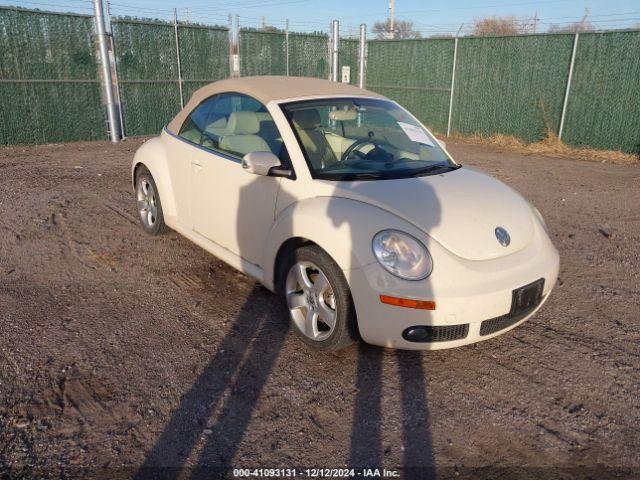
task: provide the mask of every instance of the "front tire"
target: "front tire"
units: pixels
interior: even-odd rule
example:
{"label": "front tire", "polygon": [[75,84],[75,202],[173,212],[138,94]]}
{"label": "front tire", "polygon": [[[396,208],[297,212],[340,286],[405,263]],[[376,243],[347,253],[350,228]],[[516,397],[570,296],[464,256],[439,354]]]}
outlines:
{"label": "front tire", "polygon": [[164,222],[162,206],[155,181],[147,168],[142,165],[136,175],[136,197],[140,223],[145,231],[152,235],[157,235],[166,231],[166,226]]}
{"label": "front tire", "polygon": [[304,342],[318,349],[326,351],[336,351],[349,345],[357,339],[357,324],[355,310],[351,294],[347,282],[341,269],[327,253],[316,245],[308,245],[297,249],[288,257],[284,270],[285,274],[283,291],[290,313],[291,325]]}

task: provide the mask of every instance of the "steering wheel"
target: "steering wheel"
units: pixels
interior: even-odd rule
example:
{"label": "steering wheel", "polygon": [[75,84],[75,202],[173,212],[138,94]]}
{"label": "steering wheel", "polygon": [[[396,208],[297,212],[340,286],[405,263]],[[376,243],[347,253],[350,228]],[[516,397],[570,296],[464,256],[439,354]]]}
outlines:
{"label": "steering wheel", "polygon": [[[345,162],[352,153],[356,150],[365,145],[370,144],[377,148],[377,142],[369,138],[366,139],[361,139],[356,141],[347,148],[341,157],[340,162]],[[358,159],[361,160],[363,159]]]}

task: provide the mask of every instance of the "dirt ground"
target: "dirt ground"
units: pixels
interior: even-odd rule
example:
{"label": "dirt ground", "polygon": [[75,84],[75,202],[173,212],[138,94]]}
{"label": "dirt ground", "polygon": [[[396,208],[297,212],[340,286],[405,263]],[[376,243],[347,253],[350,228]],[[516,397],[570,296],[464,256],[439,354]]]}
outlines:
{"label": "dirt ground", "polygon": [[0,477],[58,477],[217,478],[230,468],[383,467],[396,471],[404,478],[575,478],[639,478],[640,467],[640,167],[518,155],[453,141],[449,148],[460,162],[483,168],[523,193],[543,213],[562,259],[559,282],[549,301],[534,318],[508,334],[473,346],[430,353],[394,351],[359,344],[331,356],[311,350],[288,331],[286,310],[274,295],[174,233],[148,237],[137,224],[129,177],[130,160],[142,140],[134,139],[115,146],[105,142],[0,149]]}

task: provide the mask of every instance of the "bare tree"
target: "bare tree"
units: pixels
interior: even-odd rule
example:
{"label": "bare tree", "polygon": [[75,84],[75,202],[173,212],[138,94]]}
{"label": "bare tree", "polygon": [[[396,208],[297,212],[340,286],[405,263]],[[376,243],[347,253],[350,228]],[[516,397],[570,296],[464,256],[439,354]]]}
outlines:
{"label": "bare tree", "polygon": [[596,29],[595,27],[588,19],[590,13],[588,8],[585,8],[584,14],[581,20],[577,22],[566,25],[550,25],[549,30],[550,33],[577,33],[595,31]]}
{"label": "bare tree", "polygon": [[550,25],[548,29],[549,33],[578,33],[595,31],[596,30],[595,26],[591,23],[587,21],[587,22],[580,21],[566,25]]}
{"label": "bare tree", "polygon": [[266,24],[259,29],[264,32],[280,33],[284,33],[284,30],[280,28],[270,25],[266,25]]}
{"label": "bare tree", "polygon": [[[421,33],[413,29],[413,23],[409,21],[395,20],[394,25],[394,33],[393,38],[399,39],[416,38],[421,38]],[[392,38],[391,33],[391,27],[390,20],[385,20],[387,21],[375,22],[373,26],[372,31],[378,39],[383,39]]]}
{"label": "bare tree", "polygon": [[491,16],[492,17],[478,18],[474,19],[473,29],[472,34],[480,36],[505,35],[516,35],[526,33],[528,29],[528,24],[520,20],[514,16],[507,16],[503,17]]}

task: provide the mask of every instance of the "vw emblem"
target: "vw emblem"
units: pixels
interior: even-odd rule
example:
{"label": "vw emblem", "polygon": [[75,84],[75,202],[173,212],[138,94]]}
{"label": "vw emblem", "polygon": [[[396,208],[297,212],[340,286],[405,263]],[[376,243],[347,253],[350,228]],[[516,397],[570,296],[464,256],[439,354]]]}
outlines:
{"label": "vw emblem", "polygon": [[509,246],[510,242],[510,236],[508,232],[502,227],[496,227],[495,231],[495,235],[499,243],[504,247],[505,247]]}

